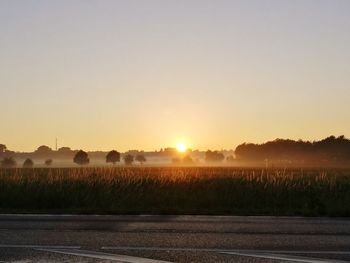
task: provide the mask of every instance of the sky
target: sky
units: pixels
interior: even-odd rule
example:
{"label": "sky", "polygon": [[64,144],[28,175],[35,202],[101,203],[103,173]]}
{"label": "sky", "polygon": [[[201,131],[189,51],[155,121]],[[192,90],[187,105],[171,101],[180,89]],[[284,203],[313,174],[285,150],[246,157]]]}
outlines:
{"label": "sky", "polygon": [[21,151],[32,151],[40,145],[54,146],[56,136],[60,146],[69,146],[74,149],[97,150],[116,149],[122,151],[133,149],[154,150],[184,142],[192,149],[233,149],[242,142],[260,143],[277,138],[316,140],[332,134],[350,136],[350,1],[346,0],[158,0],[101,0],[50,1],[42,0],[1,0],[0,5],[0,141],[10,149]]}

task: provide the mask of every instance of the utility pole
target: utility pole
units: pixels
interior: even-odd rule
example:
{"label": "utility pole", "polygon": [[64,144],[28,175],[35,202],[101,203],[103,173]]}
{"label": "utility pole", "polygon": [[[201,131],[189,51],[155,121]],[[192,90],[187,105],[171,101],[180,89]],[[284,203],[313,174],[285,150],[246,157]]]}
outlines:
{"label": "utility pole", "polygon": [[58,148],[58,141],[56,136],[55,145],[55,149],[57,152]]}

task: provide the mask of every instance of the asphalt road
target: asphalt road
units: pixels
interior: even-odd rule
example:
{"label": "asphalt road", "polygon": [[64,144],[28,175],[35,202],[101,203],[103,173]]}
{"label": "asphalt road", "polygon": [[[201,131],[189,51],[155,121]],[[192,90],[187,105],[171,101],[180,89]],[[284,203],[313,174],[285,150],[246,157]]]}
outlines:
{"label": "asphalt road", "polygon": [[0,215],[0,262],[129,262],[133,263],[186,262],[339,262],[350,262],[350,219],[270,217],[229,217],[207,216],[108,216],[36,215]]}

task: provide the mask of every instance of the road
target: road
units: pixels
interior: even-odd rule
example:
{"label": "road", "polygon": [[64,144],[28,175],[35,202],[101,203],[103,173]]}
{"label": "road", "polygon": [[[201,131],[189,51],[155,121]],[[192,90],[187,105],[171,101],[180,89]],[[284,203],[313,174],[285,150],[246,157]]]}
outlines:
{"label": "road", "polygon": [[0,215],[0,262],[126,262],[135,263],[184,262],[338,262],[350,262],[350,219],[274,217],[236,217],[214,216],[124,216],[28,215]]}

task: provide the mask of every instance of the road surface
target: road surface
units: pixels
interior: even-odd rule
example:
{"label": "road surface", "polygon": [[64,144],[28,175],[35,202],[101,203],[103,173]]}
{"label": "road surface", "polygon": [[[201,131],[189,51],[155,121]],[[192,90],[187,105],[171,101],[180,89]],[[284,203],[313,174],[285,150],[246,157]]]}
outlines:
{"label": "road surface", "polygon": [[272,217],[236,217],[214,216],[121,216],[31,215],[0,215],[0,262],[126,262],[135,263],[184,262],[338,262],[350,262],[350,219]]}

